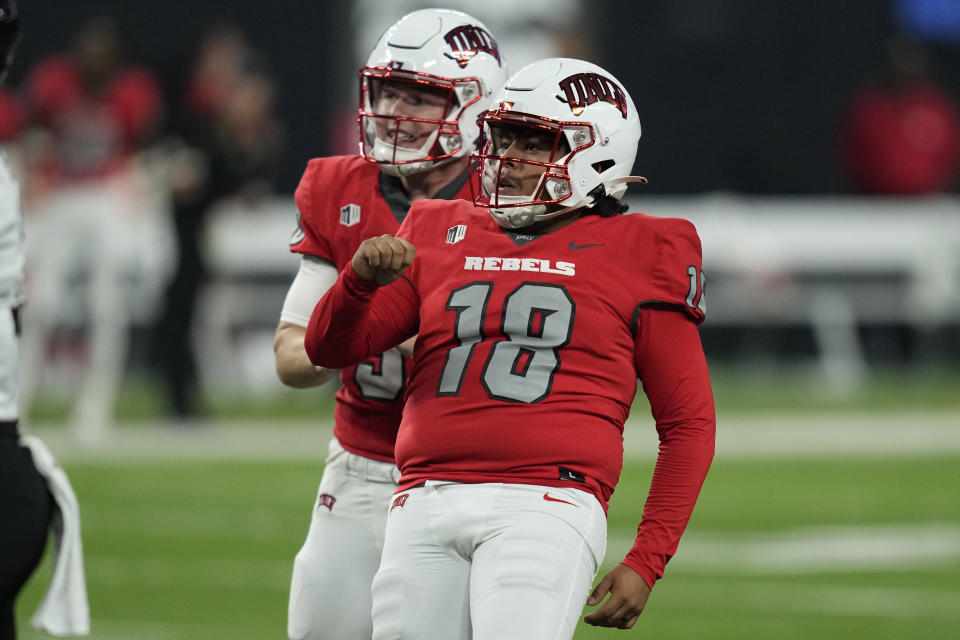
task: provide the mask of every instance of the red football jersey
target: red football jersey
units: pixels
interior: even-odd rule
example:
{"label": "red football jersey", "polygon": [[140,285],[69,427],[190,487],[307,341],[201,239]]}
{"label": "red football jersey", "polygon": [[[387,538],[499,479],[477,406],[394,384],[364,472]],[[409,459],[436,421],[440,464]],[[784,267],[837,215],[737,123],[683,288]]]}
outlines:
{"label": "red football jersey", "polygon": [[334,366],[419,334],[396,451],[403,490],[430,478],[466,482],[503,482],[576,487],[594,494],[606,506],[622,469],[622,432],[640,377],[649,398],[661,441],[660,454],[638,541],[626,560],[652,585],[675,550],[713,456],[715,421],[712,393],[696,326],[705,316],[699,238],[690,222],[637,214],[607,217],[588,215],[550,233],[528,239],[502,231],[486,212],[467,203],[417,202],[397,234],[416,246],[416,259],[400,280],[380,289],[348,268],[313,312],[305,345],[314,362]]}
{"label": "red football jersey", "polygon": [[[339,270],[349,263],[359,245],[367,238],[397,231],[400,221],[388,205],[381,190],[379,168],[358,155],[311,159],[294,195],[298,210],[298,227],[291,241],[290,251],[320,258],[331,263]],[[335,424],[334,433],[344,448],[360,455],[386,461],[393,461],[396,435],[401,418],[405,381],[410,361],[394,349],[341,369],[340,376],[343,385],[336,395]],[[454,196],[463,199],[471,198],[467,183]]]}
{"label": "red football jersey", "polygon": [[35,118],[53,131],[58,145],[57,170],[61,176],[70,179],[83,179],[107,175],[124,167],[135,148],[155,131],[162,117],[163,98],[160,85],[153,73],[144,68],[130,65],[117,70],[102,87],[87,86],[78,63],[67,56],[55,55],[40,61],[29,73],[25,84],[28,101]]}

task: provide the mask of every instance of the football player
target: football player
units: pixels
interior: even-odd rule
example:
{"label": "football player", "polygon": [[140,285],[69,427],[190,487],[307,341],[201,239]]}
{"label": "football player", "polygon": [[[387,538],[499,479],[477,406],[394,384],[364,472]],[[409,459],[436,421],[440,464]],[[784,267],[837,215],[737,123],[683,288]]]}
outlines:
{"label": "football player", "polygon": [[[302,254],[301,265],[287,296],[274,339],[278,376],[289,386],[304,388],[323,384],[336,372],[311,364],[304,349],[304,334],[313,308],[366,237],[396,232],[412,203],[427,198],[470,200],[467,162],[479,136],[478,118],[507,77],[496,41],[480,21],[460,11],[429,9],[409,13],[383,34],[360,73],[359,139],[362,155],[311,159],[295,193],[300,222],[291,241],[291,251]],[[337,392],[334,433],[305,542],[295,559],[289,603],[288,632],[290,639],[354,640],[371,637],[371,583],[379,563],[387,509],[399,475],[393,458],[409,360],[397,350],[383,350],[341,369],[342,388]]]}
{"label": "football player", "polygon": [[[585,618],[589,624],[627,629],[634,625],[686,526],[713,456],[715,433],[714,403],[698,329],[705,312],[700,241],[690,222],[626,212],[620,198],[630,177],[641,129],[634,103],[618,80],[600,67],[580,60],[553,58],[530,64],[510,79],[495,105],[482,115],[481,150],[475,157],[475,202],[416,202],[397,234],[367,239],[314,311],[306,333],[306,352],[318,366],[342,368],[418,334],[396,450],[402,480],[391,504],[381,565],[373,584],[374,639],[492,638],[525,640],[571,638],[583,605],[603,604]],[[659,455],[635,544],[623,560],[590,589],[605,552],[606,510],[622,469],[622,432],[639,379],[649,400],[660,440]]]}
{"label": "football player", "polygon": [[[57,521],[56,532],[55,588],[49,589],[32,623],[36,628],[58,635],[86,634],[90,628],[83,572],[75,497],[66,477],[42,442],[34,437],[21,437],[17,399],[19,364],[20,308],[23,301],[21,291],[24,263],[24,240],[20,212],[20,189],[9,169],[5,155],[0,149],[0,640],[16,640],[14,605],[21,589],[40,562],[52,522]],[[17,0],[0,0],[0,85],[4,80],[21,37],[20,16]]]}

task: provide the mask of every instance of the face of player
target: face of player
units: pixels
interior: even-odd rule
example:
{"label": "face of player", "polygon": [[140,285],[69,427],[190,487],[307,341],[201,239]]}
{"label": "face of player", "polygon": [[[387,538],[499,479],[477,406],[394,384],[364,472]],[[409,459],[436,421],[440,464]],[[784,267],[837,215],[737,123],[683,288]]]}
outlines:
{"label": "face of player", "polygon": [[556,131],[509,125],[491,125],[492,153],[502,157],[498,185],[498,194],[506,196],[520,196],[533,195],[542,175],[547,168],[540,163],[554,162],[569,153],[569,147],[564,137]]}
{"label": "face of player", "polygon": [[451,106],[451,90],[399,80],[382,80],[374,83],[372,88],[374,92],[372,103],[375,114],[393,117],[375,119],[378,138],[393,142],[400,147],[412,149],[420,149],[430,135],[437,131],[438,124],[428,122],[419,122],[411,119],[432,120],[437,121],[444,120]]}

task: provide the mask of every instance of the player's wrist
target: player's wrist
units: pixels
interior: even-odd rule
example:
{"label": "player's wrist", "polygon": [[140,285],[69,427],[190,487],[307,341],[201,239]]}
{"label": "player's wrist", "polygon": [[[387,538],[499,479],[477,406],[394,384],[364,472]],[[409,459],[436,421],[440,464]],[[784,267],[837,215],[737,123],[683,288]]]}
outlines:
{"label": "player's wrist", "polygon": [[380,285],[374,280],[372,276],[369,277],[359,272],[351,262],[344,272],[344,282],[349,292],[359,295],[369,294],[375,291]]}
{"label": "player's wrist", "polygon": [[620,564],[634,571],[641,577],[648,587],[652,590],[659,576],[657,572],[650,567],[640,562],[635,558],[628,554],[621,562]]}

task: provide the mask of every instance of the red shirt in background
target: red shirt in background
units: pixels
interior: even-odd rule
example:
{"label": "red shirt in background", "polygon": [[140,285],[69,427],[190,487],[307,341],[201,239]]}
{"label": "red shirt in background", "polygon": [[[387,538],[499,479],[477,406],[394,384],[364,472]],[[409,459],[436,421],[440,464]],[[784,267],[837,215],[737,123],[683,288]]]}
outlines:
{"label": "red shirt in background", "polygon": [[32,119],[52,132],[56,142],[56,166],[49,168],[60,178],[69,180],[103,177],[121,168],[139,143],[156,129],[163,112],[162,96],[159,83],[151,72],[141,67],[127,66],[119,68],[101,88],[88,87],[78,66],[69,56],[54,56],[41,61],[29,72],[25,84],[25,94]]}
{"label": "red shirt in background", "polygon": [[851,107],[843,135],[843,155],[851,178],[859,190],[866,193],[892,195],[915,195],[945,191],[952,186],[960,168],[960,114],[948,96],[930,84],[917,84],[895,89],[877,87],[864,92]]}

